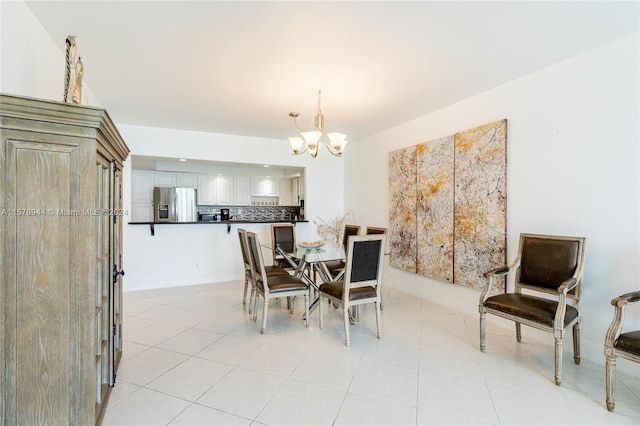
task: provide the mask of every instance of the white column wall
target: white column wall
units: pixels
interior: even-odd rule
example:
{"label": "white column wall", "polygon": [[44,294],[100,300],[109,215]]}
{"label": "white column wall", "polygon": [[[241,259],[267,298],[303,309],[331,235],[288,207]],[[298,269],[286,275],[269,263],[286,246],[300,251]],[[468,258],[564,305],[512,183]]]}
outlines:
{"label": "white column wall", "polygon": [[[613,316],[610,300],[615,296],[640,288],[639,131],[639,41],[636,33],[432,113],[351,144],[345,168],[345,209],[354,209],[365,224],[386,225],[394,207],[388,205],[388,171],[388,152],[451,134],[499,119],[508,118],[508,220],[508,258],[512,259],[517,250],[520,232],[578,235],[587,237],[583,301],[582,341],[583,355],[603,363],[602,347],[606,330]],[[386,271],[385,284],[451,306],[458,306],[476,316],[479,292],[445,283],[389,267]],[[629,309],[626,325],[640,327],[638,310]],[[564,346],[571,350],[569,335]],[[632,367],[637,375],[640,369]]]}

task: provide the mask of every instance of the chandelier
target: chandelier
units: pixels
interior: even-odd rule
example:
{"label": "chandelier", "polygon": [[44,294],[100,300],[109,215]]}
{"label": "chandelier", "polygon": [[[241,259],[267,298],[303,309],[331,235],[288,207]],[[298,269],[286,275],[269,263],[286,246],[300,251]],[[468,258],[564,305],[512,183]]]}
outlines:
{"label": "chandelier", "polygon": [[347,142],[345,134],[335,132],[324,134],[324,117],[321,108],[321,91],[318,91],[318,97],[317,110],[313,118],[313,126],[315,130],[311,131],[303,131],[299,126],[296,119],[301,113],[295,112],[290,112],[289,116],[293,118],[296,127],[301,133],[302,138],[298,136],[289,138],[294,156],[301,154],[308,150],[313,158],[317,156],[320,144],[324,144],[332,155],[337,156],[342,156],[343,150]]}

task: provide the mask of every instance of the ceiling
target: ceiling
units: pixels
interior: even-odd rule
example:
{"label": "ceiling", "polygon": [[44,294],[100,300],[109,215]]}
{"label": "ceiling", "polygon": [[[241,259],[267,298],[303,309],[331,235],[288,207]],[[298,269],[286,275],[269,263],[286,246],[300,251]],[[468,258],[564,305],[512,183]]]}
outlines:
{"label": "ceiling", "polygon": [[54,40],[58,42],[63,56],[66,36],[75,35],[85,70],[84,81],[117,123],[283,139],[297,133],[288,112],[300,112],[299,124],[304,127],[310,125],[320,89],[326,130],[344,132],[354,141],[428,113],[638,30],[638,1],[564,2],[536,1],[461,2],[455,1],[360,1],[356,2],[246,1],[24,1]]}

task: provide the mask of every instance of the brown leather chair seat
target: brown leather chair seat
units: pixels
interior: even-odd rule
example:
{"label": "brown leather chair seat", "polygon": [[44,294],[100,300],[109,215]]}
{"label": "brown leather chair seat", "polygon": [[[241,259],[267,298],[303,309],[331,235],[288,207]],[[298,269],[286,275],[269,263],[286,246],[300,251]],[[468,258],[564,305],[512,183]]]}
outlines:
{"label": "brown leather chair seat", "polygon": [[630,332],[626,333],[621,333],[617,341],[614,345],[615,348],[640,356],[640,330]]}
{"label": "brown leather chair seat", "polygon": [[[553,327],[558,305],[556,301],[524,294],[510,293],[512,294],[502,294],[488,298],[485,302],[485,307],[493,309],[538,323],[545,324],[550,327]],[[565,327],[576,319],[579,314],[577,309],[572,306],[567,305],[564,323]]]}

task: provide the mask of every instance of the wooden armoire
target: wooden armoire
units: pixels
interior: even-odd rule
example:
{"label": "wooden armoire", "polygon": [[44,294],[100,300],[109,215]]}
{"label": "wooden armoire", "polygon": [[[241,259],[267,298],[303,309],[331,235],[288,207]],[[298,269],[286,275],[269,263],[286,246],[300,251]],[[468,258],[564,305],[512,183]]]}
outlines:
{"label": "wooden armoire", "polygon": [[122,223],[127,213],[122,206],[122,168],[129,151],[105,109],[3,94],[0,95],[0,297],[0,424],[30,424],[88,425],[101,423],[122,351]]}

